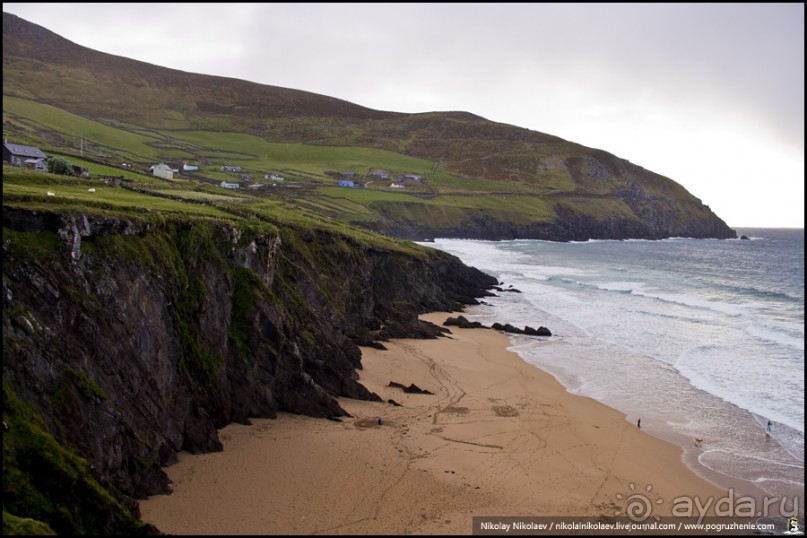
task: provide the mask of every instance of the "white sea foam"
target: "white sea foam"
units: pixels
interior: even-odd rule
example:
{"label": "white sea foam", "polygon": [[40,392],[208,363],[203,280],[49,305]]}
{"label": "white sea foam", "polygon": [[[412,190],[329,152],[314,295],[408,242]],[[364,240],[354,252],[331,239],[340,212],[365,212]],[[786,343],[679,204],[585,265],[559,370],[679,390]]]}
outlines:
{"label": "white sea foam", "polygon": [[[701,463],[721,473],[767,484],[771,491],[793,479],[792,469],[803,469],[804,439],[803,234],[800,253],[785,240],[729,241],[676,238],[662,241],[591,241],[565,244],[525,240],[494,242],[438,240],[433,245],[521,290],[521,294],[505,293],[469,310],[469,316],[485,323],[497,322],[549,327],[554,337],[543,341],[513,337],[513,348],[524,360],[552,373],[570,390],[595,398],[629,414],[634,413],[651,427],[655,421],[685,436],[705,439]],[[777,424],[769,439],[764,435],[768,418]]]}
{"label": "white sea foam", "polygon": [[797,336],[795,334],[799,327],[791,327],[786,323],[780,323],[777,328],[766,326],[763,324],[748,324],[747,329],[748,333],[754,337],[765,342],[773,343],[789,347],[802,352],[804,351],[804,343],[803,324],[801,328],[801,335]]}

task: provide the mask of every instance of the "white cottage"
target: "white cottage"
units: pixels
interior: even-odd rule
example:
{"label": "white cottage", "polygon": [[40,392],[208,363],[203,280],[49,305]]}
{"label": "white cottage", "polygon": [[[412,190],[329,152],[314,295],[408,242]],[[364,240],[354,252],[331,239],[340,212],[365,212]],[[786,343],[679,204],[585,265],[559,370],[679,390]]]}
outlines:
{"label": "white cottage", "polygon": [[170,166],[164,163],[159,163],[159,164],[151,166],[150,170],[154,176],[159,177],[166,179],[173,179],[173,175],[174,171]]}

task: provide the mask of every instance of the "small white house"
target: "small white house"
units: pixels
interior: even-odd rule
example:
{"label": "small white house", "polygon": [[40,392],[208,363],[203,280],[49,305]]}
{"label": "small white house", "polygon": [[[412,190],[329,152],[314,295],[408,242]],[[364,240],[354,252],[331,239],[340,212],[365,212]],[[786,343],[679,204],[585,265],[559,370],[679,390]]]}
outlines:
{"label": "small white house", "polygon": [[182,167],[182,171],[198,171],[200,168],[196,165],[189,164],[185,163]]}
{"label": "small white house", "polygon": [[265,179],[271,180],[274,181],[280,181],[278,182],[284,181],[284,177],[282,175],[271,173],[273,174],[269,174],[265,175]]}
{"label": "small white house", "polygon": [[170,166],[164,163],[159,163],[159,164],[151,166],[150,170],[154,176],[159,177],[166,179],[173,179],[173,175],[174,171]]}
{"label": "small white house", "polygon": [[405,188],[405,185],[400,183],[396,183],[394,182],[389,186],[392,188],[397,188],[401,189]]}
{"label": "small white house", "polygon": [[223,188],[233,189],[237,189],[240,188],[240,184],[232,182],[222,181],[220,185]]}

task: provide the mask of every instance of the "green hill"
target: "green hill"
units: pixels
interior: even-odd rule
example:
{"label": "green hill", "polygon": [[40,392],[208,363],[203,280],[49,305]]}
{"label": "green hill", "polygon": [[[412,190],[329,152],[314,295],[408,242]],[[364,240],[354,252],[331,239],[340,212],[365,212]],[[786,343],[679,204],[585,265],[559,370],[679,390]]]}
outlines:
{"label": "green hill", "polygon": [[[212,187],[226,180],[275,186],[264,191],[243,189],[240,204],[291,208],[403,238],[420,239],[442,236],[496,239],[529,238],[578,241],[590,238],[735,237],[734,231],[676,182],[606,152],[581,146],[554,136],[490,121],[466,112],[397,113],[374,110],[331,97],[233,79],[182,72],[86,49],[13,15],[3,13],[3,134],[9,141],[40,146],[45,151],[120,169],[122,161],[146,175],[150,166],[162,161],[178,169],[184,163],[198,164],[201,170],[177,176],[184,192]],[[336,189],[340,172],[351,172],[361,189]],[[242,167],[239,174],[221,172],[223,165]],[[265,179],[271,173],[284,176],[282,184]]]}

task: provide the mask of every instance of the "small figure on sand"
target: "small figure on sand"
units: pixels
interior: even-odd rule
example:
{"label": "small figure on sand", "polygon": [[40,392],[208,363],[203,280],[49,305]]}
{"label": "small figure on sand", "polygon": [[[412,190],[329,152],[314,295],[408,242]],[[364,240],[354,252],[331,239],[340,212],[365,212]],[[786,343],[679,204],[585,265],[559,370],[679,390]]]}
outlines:
{"label": "small figure on sand", "polygon": [[378,417],[377,422],[379,426],[382,425],[382,418],[380,417]]}
{"label": "small figure on sand", "polygon": [[640,417],[637,421],[637,428],[641,428],[641,419]]}
{"label": "small figure on sand", "polygon": [[772,430],[773,424],[771,420],[768,420],[767,425],[767,434],[769,435]]}

